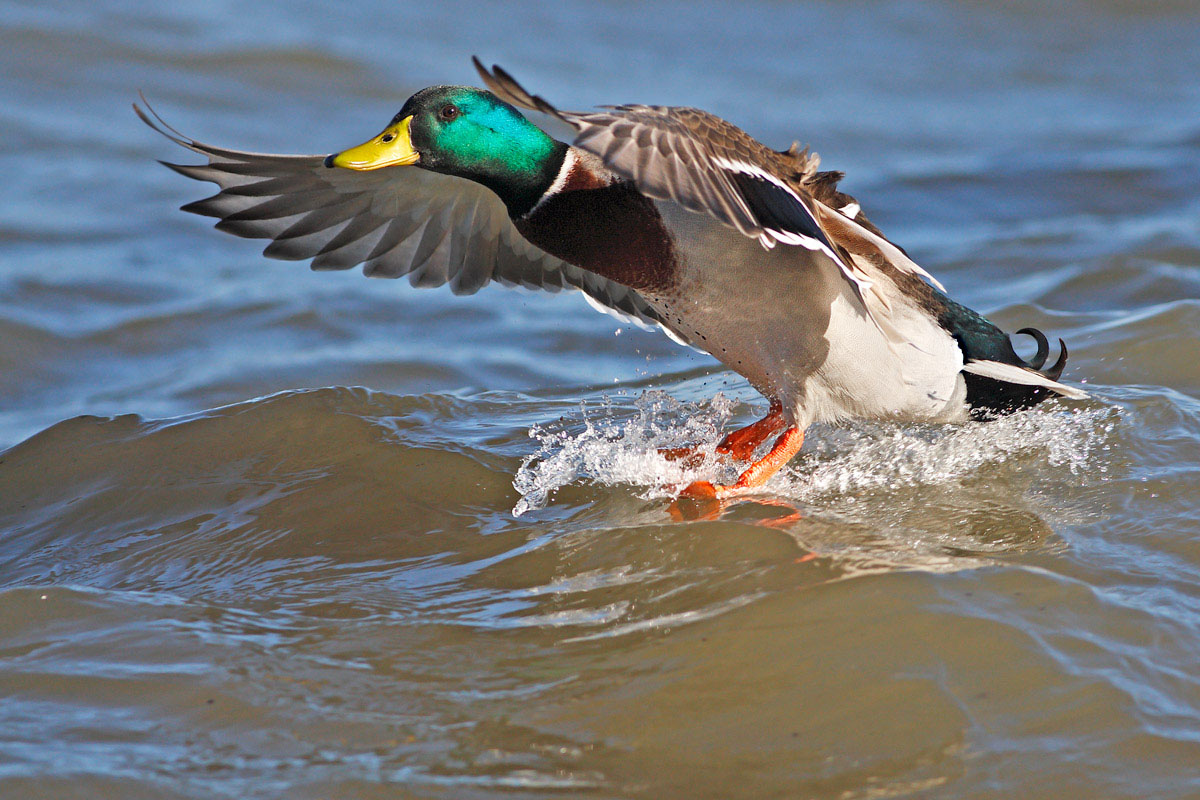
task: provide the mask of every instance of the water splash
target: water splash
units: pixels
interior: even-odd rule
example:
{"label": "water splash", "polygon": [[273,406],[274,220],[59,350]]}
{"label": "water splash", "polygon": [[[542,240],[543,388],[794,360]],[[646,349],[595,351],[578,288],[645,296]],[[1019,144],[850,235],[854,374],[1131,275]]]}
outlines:
{"label": "water splash", "polygon": [[[512,483],[522,497],[513,510],[514,517],[545,506],[554,490],[583,478],[598,484],[652,487],[646,497],[670,495],[663,486],[683,485],[720,467],[714,451],[722,430],[734,412],[735,402],[718,393],[708,404],[684,403],[661,391],[645,391],[634,403],[632,409],[618,410],[607,396],[596,413],[581,402],[580,419],[563,418],[556,422],[533,427],[528,434],[541,444],[537,451],[525,458]],[[659,450],[697,445],[700,460],[687,464],[666,458]]]}
{"label": "water splash", "polygon": [[832,430],[820,437],[792,469],[782,472],[779,480],[789,496],[810,499],[875,489],[893,489],[934,484],[947,484],[972,479],[983,469],[1017,460],[1035,460],[1037,464],[1075,476],[1091,472],[1106,473],[1107,463],[1096,463],[1095,455],[1116,427],[1120,412],[1117,408],[1063,409],[1052,404],[992,421],[962,425],[920,425],[882,424],[862,425],[852,430]]}
{"label": "water splash", "polygon": [[[1086,472],[1104,473],[1108,466],[1093,459],[1118,423],[1120,410],[1112,407],[1068,409],[1054,403],[989,422],[955,425],[859,423],[852,429],[816,428],[796,465],[782,471],[764,486],[762,492],[804,501],[825,500],[832,496],[926,485],[943,485],[971,479],[982,469],[1021,458],[1077,477]],[[730,481],[742,465],[717,456],[714,449],[738,404],[718,394],[709,404],[683,403],[660,391],[647,391],[628,408],[620,409],[607,397],[597,411],[582,405],[580,416],[532,428],[529,435],[540,443],[539,449],[524,460],[513,481],[522,498],[512,510],[515,517],[544,506],[557,489],[582,479],[603,486],[636,486],[644,499],[671,497],[692,480]],[[659,450],[695,445],[699,458],[686,463],[666,458]]]}

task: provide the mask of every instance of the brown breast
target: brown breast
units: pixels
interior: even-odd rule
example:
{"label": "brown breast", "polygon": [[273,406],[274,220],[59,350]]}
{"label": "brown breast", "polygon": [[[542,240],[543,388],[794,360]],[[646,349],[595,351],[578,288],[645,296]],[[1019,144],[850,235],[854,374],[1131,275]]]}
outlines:
{"label": "brown breast", "polygon": [[674,285],[678,262],[670,237],[652,201],[640,194],[632,184],[596,174],[577,164],[569,174],[561,189],[538,205],[528,216],[515,220],[516,227],[530,241],[547,252],[567,262],[639,291],[661,294]]}

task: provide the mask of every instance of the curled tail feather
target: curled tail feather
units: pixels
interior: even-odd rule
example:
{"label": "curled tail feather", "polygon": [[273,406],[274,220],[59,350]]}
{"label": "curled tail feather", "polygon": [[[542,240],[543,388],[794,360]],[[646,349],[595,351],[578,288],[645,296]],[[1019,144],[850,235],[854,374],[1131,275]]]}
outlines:
{"label": "curled tail feather", "polygon": [[1036,353],[1026,364],[1029,368],[1039,372],[1052,380],[1058,381],[1065,367],[1069,354],[1064,339],[1059,338],[1060,352],[1059,356],[1050,367],[1043,369],[1049,354],[1049,341],[1043,332],[1035,328],[1025,327],[1015,333],[1029,336],[1035,340],[1038,348]]}
{"label": "curled tail feather", "polygon": [[1037,352],[1027,362],[1010,350],[1008,359],[1004,361],[985,359],[967,360],[962,369],[967,382],[968,401],[972,408],[972,416],[984,418],[1034,406],[1054,394],[1073,399],[1086,399],[1089,395],[1082,390],[1060,383],[1059,379],[1067,363],[1068,351],[1064,341],[1060,338],[1060,354],[1052,365],[1043,369],[1049,355],[1049,342],[1044,333],[1034,328],[1023,328],[1016,333],[1032,337],[1037,344]]}

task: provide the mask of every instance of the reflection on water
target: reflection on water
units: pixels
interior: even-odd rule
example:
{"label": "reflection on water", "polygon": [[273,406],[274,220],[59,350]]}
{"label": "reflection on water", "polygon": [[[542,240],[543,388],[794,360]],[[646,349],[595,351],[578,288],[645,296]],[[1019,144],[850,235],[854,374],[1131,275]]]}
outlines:
{"label": "reflection on water", "polygon": [[[1194,4],[1070,3],[1049,16],[1039,4],[790,4],[633,6],[576,2],[503,9],[467,4],[147,4],[119,1],[0,6],[0,113],[7,198],[0,212],[0,724],[0,797],[630,797],[1196,797],[1200,738],[1200,538],[1200,346],[1200,118],[1200,24]],[[468,298],[262,260],[260,246],[217,234],[178,210],[197,190],[153,162],[171,155],[127,110],[139,87],[183,130],[209,142],[269,151],[327,152],[375,132],[411,91],[431,83],[471,81],[470,53],[501,63],[565,108],[626,101],[683,103],[715,110],[781,148],[797,138],[813,145],[877,221],[963,300],[1010,329],[1033,324],[1069,341],[1068,379],[1087,381],[1093,401],[1054,403],[992,423],[952,426],[874,424],[812,430],[801,456],[759,493],[714,507],[674,500],[680,484],[737,470],[710,453],[722,429],[754,419],[762,399],[710,359],[594,314],[577,298],[490,289]],[[697,443],[708,453],[698,464],[664,460],[658,449]]]}

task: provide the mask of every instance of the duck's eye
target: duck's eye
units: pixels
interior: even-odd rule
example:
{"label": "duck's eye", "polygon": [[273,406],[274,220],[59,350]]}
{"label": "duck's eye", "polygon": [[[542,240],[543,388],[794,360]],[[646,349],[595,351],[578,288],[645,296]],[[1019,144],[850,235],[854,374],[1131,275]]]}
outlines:
{"label": "duck's eye", "polygon": [[451,104],[442,107],[439,111],[438,114],[441,119],[445,121],[451,121],[458,117],[460,113],[460,111],[455,105]]}
{"label": "duck's eye", "polygon": [[395,134],[391,132],[387,132],[384,136],[381,137],[381,142],[385,143],[389,143],[395,139]]}

